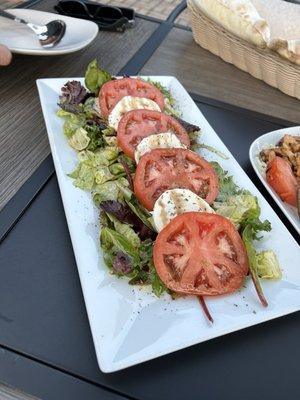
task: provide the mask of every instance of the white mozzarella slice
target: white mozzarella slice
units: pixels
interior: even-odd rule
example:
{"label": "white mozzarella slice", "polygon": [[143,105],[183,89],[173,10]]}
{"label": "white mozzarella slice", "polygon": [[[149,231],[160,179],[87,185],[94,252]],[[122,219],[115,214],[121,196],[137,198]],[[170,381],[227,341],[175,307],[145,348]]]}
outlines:
{"label": "white mozzarella slice", "polygon": [[110,113],[108,117],[108,124],[116,130],[118,129],[118,125],[120,120],[125,113],[133,110],[142,109],[152,110],[157,111],[161,111],[157,103],[152,100],[145,98],[136,97],[130,96],[124,96],[114,107]]}
{"label": "white mozzarella slice", "polygon": [[185,144],[182,144],[176,135],[172,132],[165,132],[163,133],[159,133],[150,135],[142,139],[140,143],[137,146],[135,152],[135,158],[137,164],[140,158],[146,153],[154,149],[159,148],[186,148]]}
{"label": "white mozzarella slice", "polygon": [[182,213],[194,211],[195,212],[203,212],[214,213],[214,211],[207,202],[188,189],[182,189],[178,188],[165,191],[156,201],[154,207],[153,214],[153,218],[155,226],[158,232],[159,232],[174,218]]}

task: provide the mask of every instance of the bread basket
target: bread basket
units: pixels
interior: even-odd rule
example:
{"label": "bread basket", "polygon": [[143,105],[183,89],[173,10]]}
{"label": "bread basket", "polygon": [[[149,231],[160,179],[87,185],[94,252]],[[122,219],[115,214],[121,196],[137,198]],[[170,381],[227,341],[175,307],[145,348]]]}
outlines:
{"label": "bread basket", "polygon": [[300,66],[282,58],[275,52],[266,48],[262,49],[253,45],[231,33],[221,26],[210,19],[200,10],[193,5],[192,1],[188,0],[187,4],[190,11],[193,36],[196,42],[202,47],[220,57],[225,61],[234,65],[244,71],[272,86],[277,88],[287,95],[300,99]]}

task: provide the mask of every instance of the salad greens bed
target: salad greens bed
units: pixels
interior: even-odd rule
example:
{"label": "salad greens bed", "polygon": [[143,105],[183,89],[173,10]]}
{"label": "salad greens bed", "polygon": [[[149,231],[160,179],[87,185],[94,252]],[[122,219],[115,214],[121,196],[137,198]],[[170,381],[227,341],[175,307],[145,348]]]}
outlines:
{"label": "salad greens bed", "polygon": [[[78,161],[77,167],[69,176],[74,179],[74,185],[79,188],[91,192],[94,202],[99,209],[100,229],[100,244],[103,250],[105,262],[111,272],[119,277],[126,276],[129,280],[129,284],[151,284],[153,292],[158,296],[168,290],[157,275],[152,258],[153,243],[157,234],[153,225],[151,215],[138,201],[133,193],[132,175],[135,171],[135,163],[117,148],[116,133],[100,115],[97,96],[102,85],[106,82],[115,78],[99,67],[95,59],[88,65],[85,77],[85,88],[77,81],[67,82],[62,88],[57,116],[64,118],[63,130],[69,144],[77,151]],[[216,162],[211,162],[219,178],[220,190],[213,207],[217,213],[230,219],[239,231],[243,240],[249,257],[250,271],[257,291],[262,303],[266,303],[260,284],[259,279],[281,279],[281,271],[275,253],[271,250],[259,252],[255,249],[255,242],[261,238],[260,232],[272,230],[269,221],[261,221],[259,204],[255,196],[237,186],[231,176]],[[222,158],[226,157],[217,150],[197,142],[201,129],[180,119],[180,113],[176,106],[176,102],[169,90],[157,82],[151,81],[164,95],[166,106],[164,112],[178,119],[187,131],[191,139],[192,149],[206,148]]]}

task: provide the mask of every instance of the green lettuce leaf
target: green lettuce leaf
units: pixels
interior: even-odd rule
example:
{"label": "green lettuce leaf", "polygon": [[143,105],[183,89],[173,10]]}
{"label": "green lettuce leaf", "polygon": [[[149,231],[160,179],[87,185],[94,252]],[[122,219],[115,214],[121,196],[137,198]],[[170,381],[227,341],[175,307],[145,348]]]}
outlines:
{"label": "green lettuce leaf", "polygon": [[91,151],[94,151],[100,147],[104,147],[105,143],[102,132],[100,128],[100,127],[95,124],[91,125],[86,125],[85,128],[87,132],[87,134],[90,140],[89,141],[89,145],[88,143],[87,149]]}
{"label": "green lettuce leaf", "polygon": [[153,242],[150,240],[145,240],[139,248],[139,252],[140,258],[139,262],[133,265],[133,269],[129,283],[133,285],[138,284],[146,284],[151,285],[154,293],[159,296],[168,289],[165,286],[158,276],[154,267],[152,254],[153,250]]}
{"label": "green lettuce leaf", "polygon": [[168,89],[163,85],[159,82],[148,79],[147,81],[153,85],[158,89],[160,90],[164,97],[165,103],[164,113],[175,116],[180,117],[181,113],[176,106],[177,106],[175,98],[172,95],[169,89]]}
{"label": "green lettuce leaf", "polygon": [[257,203],[257,207],[249,209],[244,215],[244,219],[240,222],[241,226],[241,230],[243,230],[248,227],[250,229],[249,233],[252,240],[259,240],[261,239],[260,232],[264,231],[267,232],[271,231],[271,223],[267,220],[262,221],[259,219],[260,215],[260,208],[258,204]]}
{"label": "green lettuce leaf", "polygon": [[259,268],[257,254],[258,254],[254,246],[254,241],[260,239],[259,233],[262,231],[271,231],[271,226],[270,222],[266,220],[262,222],[259,220],[260,208],[249,211],[244,219],[241,224],[242,228],[242,238],[248,255],[250,272],[253,280],[254,285],[261,303],[265,306],[269,305],[268,304],[263,292],[259,279]]}
{"label": "green lettuce leaf", "polygon": [[101,221],[102,228],[100,235],[100,244],[104,251],[104,259],[109,268],[118,275],[118,273],[114,271],[113,262],[116,256],[121,252],[127,254],[131,259],[131,270],[125,275],[130,278],[129,283],[133,285],[138,284],[143,284],[152,285],[152,289],[155,295],[159,296],[167,290],[165,286],[158,276],[154,266],[152,254],[153,252],[153,242],[151,239],[141,240],[129,225],[121,223],[116,217],[108,213],[102,212]]}
{"label": "green lettuce leaf", "polygon": [[107,126],[102,132],[104,136],[112,136],[116,135],[116,130],[115,132],[114,128]]}
{"label": "green lettuce leaf", "polygon": [[171,94],[170,90],[169,90],[163,85],[160,82],[152,80],[148,78],[147,81],[153,85],[158,89],[159,89],[163,96],[169,100],[170,104],[174,106],[176,103],[175,99],[174,98]]}
{"label": "green lettuce leaf", "polygon": [[83,152],[82,157],[79,159],[82,161],[84,160],[89,162],[92,166],[98,167],[103,165],[108,166],[115,162],[117,159],[119,153],[119,149],[117,147],[111,146],[112,147],[107,146],[107,147],[99,149],[93,152],[89,151]]}
{"label": "green lettuce leaf", "polygon": [[115,217],[111,214],[107,213],[107,214],[109,218],[113,223],[115,230],[122,235],[126,237],[126,239],[130,241],[133,246],[138,248],[141,244],[141,241],[139,237],[131,227],[130,225],[123,223],[122,223]]}
{"label": "green lettuce leaf", "polygon": [[132,192],[129,188],[129,184],[128,180],[124,177],[121,177],[116,180],[116,183],[119,188],[121,197],[119,198],[123,200],[130,200],[132,196]]}
{"label": "green lettuce leaf", "polygon": [[131,257],[134,263],[139,263],[140,259],[138,250],[135,247],[127,238],[118,232],[112,229],[105,227],[101,229],[100,239],[101,245],[104,249],[110,250],[114,246],[117,250],[122,252],[126,254]]}
{"label": "green lettuce leaf", "polygon": [[101,147],[117,147],[116,138],[116,133],[114,129],[107,126],[107,121],[102,120],[95,108],[95,97],[89,97],[84,104],[79,104],[74,112],[64,109],[60,109],[56,112],[58,116],[65,119],[63,130],[66,137],[74,139],[69,142],[72,147],[79,151],[85,149],[93,151]]}
{"label": "green lettuce leaf", "polygon": [[111,241],[111,236],[109,233],[108,229],[110,229],[106,226],[104,226],[101,228],[100,235],[100,243],[101,247],[104,251],[104,254],[110,253],[113,254],[113,251],[112,251],[114,244],[112,240]]}
{"label": "green lettuce leaf", "polygon": [[281,271],[279,263],[275,253],[271,250],[267,250],[256,254],[256,264],[258,276],[262,279],[281,279],[282,277],[282,271]]}
{"label": "green lettuce leaf", "polygon": [[167,289],[166,287],[158,275],[154,266],[153,259],[151,259],[149,263],[150,271],[150,281],[152,288],[153,293],[158,297],[160,297]]}
{"label": "green lettuce leaf", "polygon": [[128,182],[126,178],[122,177],[111,181],[108,181],[100,185],[96,185],[93,189],[92,195],[95,203],[98,207],[101,202],[109,200],[121,201],[125,199],[130,199],[132,193],[128,187]]}
{"label": "green lettuce leaf", "polygon": [[[95,190],[98,194],[106,191],[105,187],[100,189],[101,185],[111,180],[115,180],[116,176],[111,173],[108,167],[116,160],[119,152],[118,148],[114,147],[105,147],[107,148],[99,149],[94,152],[88,150],[84,150],[78,153],[79,164],[75,170],[69,176],[75,180],[74,185],[84,190],[91,190],[98,186]],[[119,193],[120,189],[118,184],[114,184],[115,188],[108,190],[108,194],[114,192],[114,196]],[[124,184],[123,180],[120,184]]]}
{"label": "green lettuce leaf", "polygon": [[87,119],[91,119],[94,117],[100,117],[100,115],[95,106],[95,97],[91,96],[93,97],[89,97],[85,102],[83,106],[83,110],[85,115]]}
{"label": "green lettuce leaf", "polygon": [[249,194],[241,194],[237,195],[229,196],[225,202],[216,202],[213,204],[215,209],[218,214],[230,219],[237,229],[240,227],[240,223],[245,219],[245,217],[249,216],[249,212],[253,213],[254,212],[259,214],[260,212],[258,202],[256,197]]}
{"label": "green lettuce leaf", "polygon": [[113,261],[115,257],[115,254],[111,251],[104,251],[103,254],[103,258],[106,265],[109,269],[110,270],[112,271],[113,267]]}
{"label": "green lettuce leaf", "polygon": [[117,140],[116,136],[103,136],[103,139],[106,145],[111,146],[117,146]]}
{"label": "green lettuce leaf", "polygon": [[219,180],[219,193],[216,200],[218,202],[223,202],[225,201],[231,196],[243,193],[244,191],[239,188],[234,181],[232,176],[229,176],[227,171],[224,171],[220,165],[216,162],[211,162],[211,164],[215,170],[218,176]]}
{"label": "green lettuce leaf", "polygon": [[73,183],[74,185],[75,186],[83,190],[90,191],[93,187],[95,182],[95,178],[94,169],[87,164],[83,162],[84,163],[80,163],[76,170],[72,172],[69,176],[75,179]]}
{"label": "green lettuce leaf", "polygon": [[108,127],[102,131],[102,134],[104,142],[109,146],[117,146],[117,141],[116,132],[113,128],[109,127]]}
{"label": "green lettuce leaf", "polygon": [[86,125],[86,120],[84,114],[80,113],[76,114],[59,109],[57,112],[57,116],[61,117],[65,119],[63,130],[64,133],[67,138],[71,138],[74,135],[78,128],[82,128]]}
{"label": "green lettuce leaf", "polygon": [[81,151],[87,148],[90,142],[90,137],[89,139],[88,133],[84,128],[80,127],[81,128],[77,128],[72,136],[68,138],[68,142],[71,147],[78,151]]}
{"label": "green lettuce leaf", "polygon": [[151,214],[142,206],[137,202],[135,198],[132,198],[128,200],[125,200],[127,204],[133,212],[142,222],[152,230],[155,230],[154,226],[154,222],[152,225],[151,220]]}
{"label": "green lettuce leaf", "polygon": [[120,191],[119,187],[116,182],[117,181],[109,181],[99,185],[95,186],[95,187],[92,194],[93,200],[98,207],[100,203],[107,200],[119,200],[121,196],[120,195]]}
{"label": "green lettuce leaf", "polygon": [[124,175],[124,168],[122,164],[118,162],[115,163],[110,165],[109,168],[110,173],[114,175],[115,176],[120,177],[118,176]]}
{"label": "green lettuce leaf", "polygon": [[56,113],[57,116],[61,118],[71,118],[69,117],[74,116],[74,113],[73,113],[69,111],[64,110],[60,108],[59,108]]}
{"label": "green lettuce leaf", "polygon": [[188,133],[190,140],[191,146],[191,150],[196,151],[199,147],[199,139],[201,135],[201,130],[195,130],[193,131],[189,131]]}
{"label": "green lettuce leaf", "polygon": [[[85,129],[90,140],[89,144],[87,147],[88,150],[94,151],[105,147],[117,149],[117,144],[116,137],[114,136],[107,136],[108,128],[102,128],[107,126],[106,125],[106,124],[100,121],[99,123],[93,122],[95,123],[91,124],[90,123],[85,125]],[[114,133],[115,135],[115,131],[113,131]]]}
{"label": "green lettuce leaf", "polygon": [[116,179],[114,178],[116,177],[112,174],[111,174],[108,166],[99,166],[95,171],[94,176],[96,185],[100,185],[108,181]]}
{"label": "green lettuce leaf", "polygon": [[96,59],[94,59],[94,60],[90,62],[87,68],[85,75],[85,86],[92,92],[96,94],[98,94],[100,88],[101,88],[103,84],[111,80],[113,78],[112,77],[107,71],[103,70],[99,67]]}
{"label": "green lettuce leaf", "polygon": [[95,158],[95,165],[111,165],[117,159],[119,152],[119,151],[118,147],[110,146],[112,147],[106,147],[102,149],[100,149],[93,153]]}
{"label": "green lettuce leaf", "polygon": [[181,116],[181,112],[176,108],[175,104],[175,100],[171,102],[169,98],[165,98],[164,110],[163,110],[165,114],[167,114],[173,116],[179,117]]}

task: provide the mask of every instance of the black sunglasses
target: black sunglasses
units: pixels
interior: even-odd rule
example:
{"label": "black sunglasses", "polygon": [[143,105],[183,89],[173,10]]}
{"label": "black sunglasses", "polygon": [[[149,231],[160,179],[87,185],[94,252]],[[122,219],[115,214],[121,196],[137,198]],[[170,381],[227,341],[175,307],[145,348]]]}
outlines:
{"label": "black sunglasses", "polygon": [[108,6],[91,2],[86,2],[79,0],[60,0],[54,8],[59,14],[84,19],[90,20],[98,24],[100,30],[125,32],[126,28],[131,28],[134,24],[135,13],[133,9],[121,7]]}

